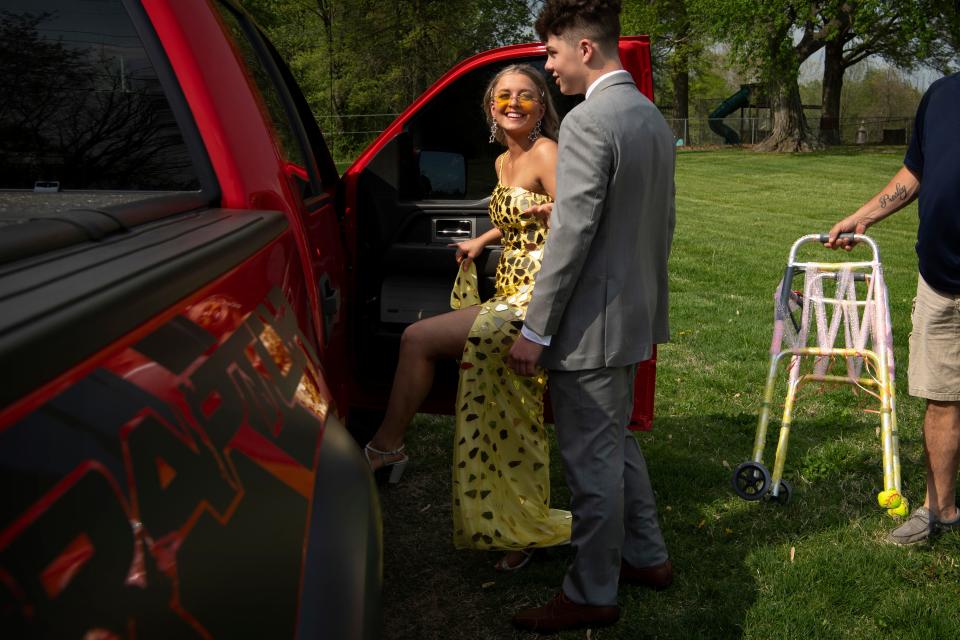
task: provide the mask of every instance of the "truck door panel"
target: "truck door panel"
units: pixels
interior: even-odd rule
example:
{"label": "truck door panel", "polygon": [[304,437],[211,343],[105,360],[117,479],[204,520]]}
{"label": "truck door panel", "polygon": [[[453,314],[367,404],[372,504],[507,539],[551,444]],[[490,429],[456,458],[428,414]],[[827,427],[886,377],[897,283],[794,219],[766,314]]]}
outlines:
{"label": "truck door panel", "polygon": [[[454,250],[448,245],[481,235],[492,227],[487,211],[489,199],[483,199],[472,205],[451,205],[444,203],[413,203],[402,205],[404,223],[396,233],[396,239],[386,248],[383,258],[383,269],[386,274],[381,285],[380,310],[380,322],[386,324],[409,324],[421,319],[449,311],[450,292],[457,273]],[[494,276],[500,252],[499,246],[491,246],[476,260],[482,296],[487,298],[494,292]]]}

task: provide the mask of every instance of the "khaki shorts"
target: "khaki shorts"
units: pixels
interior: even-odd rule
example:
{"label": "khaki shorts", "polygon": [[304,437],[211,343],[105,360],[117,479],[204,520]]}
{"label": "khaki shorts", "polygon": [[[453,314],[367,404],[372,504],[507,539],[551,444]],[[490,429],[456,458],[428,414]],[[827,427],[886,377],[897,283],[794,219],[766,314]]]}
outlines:
{"label": "khaki shorts", "polygon": [[910,395],[936,401],[960,401],[960,294],[948,294],[934,290],[919,276],[916,297],[913,304],[912,321],[913,328],[909,340],[909,364],[908,375]]}

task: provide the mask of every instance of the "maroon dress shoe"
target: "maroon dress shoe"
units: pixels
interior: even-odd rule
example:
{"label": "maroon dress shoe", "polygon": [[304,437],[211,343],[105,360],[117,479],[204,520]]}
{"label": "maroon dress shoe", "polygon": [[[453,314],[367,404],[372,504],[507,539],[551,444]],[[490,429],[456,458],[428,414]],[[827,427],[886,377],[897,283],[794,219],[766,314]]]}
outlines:
{"label": "maroon dress shoe", "polygon": [[595,606],[576,603],[567,598],[561,590],[553,599],[541,607],[533,608],[520,611],[512,619],[513,625],[520,629],[542,633],[554,633],[569,629],[601,627],[611,625],[618,621],[620,613],[618,606]]}
{"label": "maroon dress shoe", "polygon": [[664,563],[648,567],[637,568],[632,566],[625,561],[621,561],[620,578],[620,584],[646,587],[658,591],[665,589],[673,583],[673,572],[671,560],[667,559]]}

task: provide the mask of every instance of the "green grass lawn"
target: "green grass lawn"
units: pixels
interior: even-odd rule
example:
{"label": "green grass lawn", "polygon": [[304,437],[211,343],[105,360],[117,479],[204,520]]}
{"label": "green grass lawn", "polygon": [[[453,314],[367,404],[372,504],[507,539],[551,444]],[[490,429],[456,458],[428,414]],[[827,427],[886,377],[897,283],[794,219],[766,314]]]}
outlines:
{"label": "green grass lawn", "polygon": [[[901,165],[903,149],[795,155],[766,155],[745,151],[680,152],[677,165],[677,226],[671,261],[671,323],[674,342],[659,348],[654,431],[638,435],[649,465],[665,536],[677,572],[674,586],[661,594],[627,588],[621,591],[622,622],[610,629],[562,634],[560,638],[960,638],[960,536],[948,536],[923,549],[900,549],[881,542],[894,521],[876,506],[875,495],[883,486],[877,419],[872,398],[848,389],[807,388],[798,400],[785,476],[795,488],[791,504],[746,503],[729,488],[732,468],[750,457],[768,361],[774,293],[793,241],[805,233],[824,231],[876,192]],[[384,635],[388,638],[519,638],[507,621],[516,609],[544,602],[557,591],[571,552],[564,548],[541,554],[518,575],[503,576],[491,570],[497,554],[453,550],[450,527],[451,418],[420,415],[410,430],[407,445],[413,459],[401,486],[382,491],[385,548]],[[916,277],[916,206],[911,206],[870,231],[879,245],[890,295],[899,379],[898,414],[905,495],[920,505],[925,476],[920,428],[923,404],[906,393],[907,342]],[[568,499],[559,458],[554,450],[553,504],[564,507]],[[779,420],[773,420],[765,460],[771,464]],[[827,261],[840,256],[812,247]]]}

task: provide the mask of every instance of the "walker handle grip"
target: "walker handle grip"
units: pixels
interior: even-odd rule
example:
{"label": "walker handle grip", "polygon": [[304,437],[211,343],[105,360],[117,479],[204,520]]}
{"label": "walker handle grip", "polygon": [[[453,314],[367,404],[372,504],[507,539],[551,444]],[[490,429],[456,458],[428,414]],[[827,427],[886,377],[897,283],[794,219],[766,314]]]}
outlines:
{"label": "walker handle grip", "polygon": [[[851,232],[847,232],[839,234],[838,239],[842,239],[851,240],[855,238],[855,233]],[[818,238],[820,243],[826,243],[829,239],[829,233],[821,233]]]}

